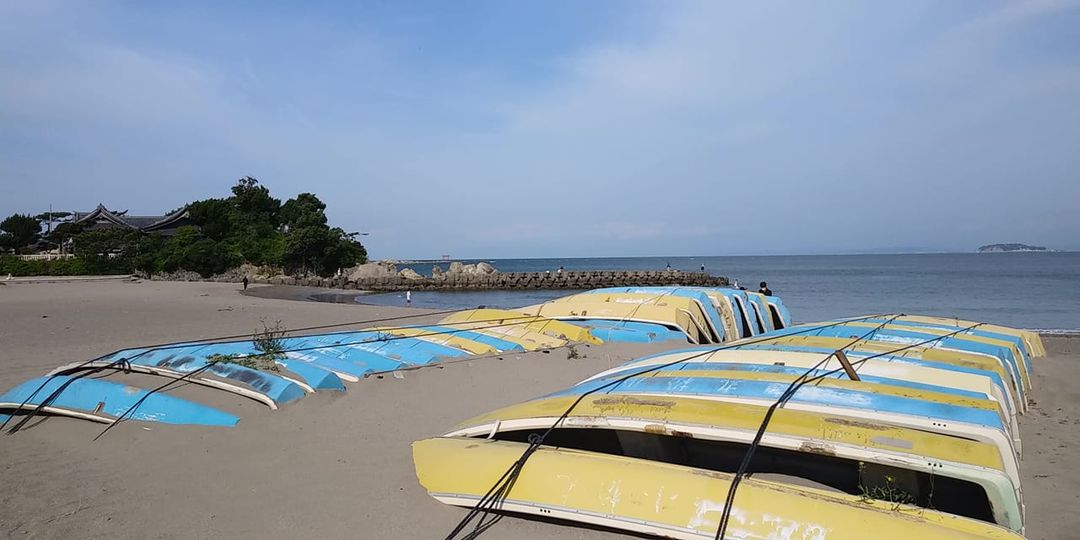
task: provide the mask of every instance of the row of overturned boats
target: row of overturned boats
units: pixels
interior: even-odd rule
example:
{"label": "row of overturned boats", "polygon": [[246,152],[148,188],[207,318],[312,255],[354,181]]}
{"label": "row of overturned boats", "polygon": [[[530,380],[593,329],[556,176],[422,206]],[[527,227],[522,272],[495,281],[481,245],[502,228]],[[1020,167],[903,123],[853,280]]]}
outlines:
{"label": "row of overturned boats", "polygon": [[1046,354],[1039,336],[1033,332],[962,320],[886,313],[795,326],[781,299],[738,289],[686,287],[601,288],[514,310],[478,309],[452,313],[436,323],[284,337],[272,371],[219,360],[260,355],[252,340],[183,343],[120,351],[91,361],[63,366],[0,395],[0,420],[22,422],[36,414],[64,415],[111,424],[124,420],[230,426],[240,420],[231,414],[179,398],[86,375],[126,370],[196,383],[237,394],[276,408],[312,392],[344,390],[346,384],[368,376],[466,358],[492,357],[509,352],[552,349],[577,343],[666,342],[672,350],[640,358],[588,378],[571,387],[473,418],[438,436],[413,443],[413,457],[418,481],[437,500],[471,509],[452,534],[474,535],[492,525],[491,516],[519,513],[670,538],[1000,538],[1022,538],[1025,514],[1019,467],[1023,451],[1016,417],[1026,413],[1033,359]]}
{"label": "row of overturned boats", "polygon": [[757,320],[738,310],[729,290],[655,288],[593,291],[526,308],[522,312],[576,322],[598,315],[653,324],[659,319],[649,306],[677,302],[684,317],[668,320],[668,328],[682,327],[688,340],[720,337],[720,342],[673,350],[640,358],[588,378],[572,387],[472,418],[439,437],[414,442],[413,453],[418,480],[437,501],[471,508],[454,533],[483,531],[499,513],[529,514],[671,538],[884,538],[1021,538],[1026,526],[1019,465],[1023,451],[1017,419],[1027,411],[1033,359],[1046,354],[1037,333],[971,321],[899,314],[878,314],[793,326],[781,304],[769,297],[748,299],[765,305],[757,313],[777,315]]}
{"label": "row of overturned boats", "polygon": [[[659,290],[626,292],[613,302],[614,290],[596,290],[588,297],[612,307],[585,317],[566,317],[570,322],[524,310],[475,309],[451,313],[436,324],[372,327],[357,331],[343,331],[281,337],[272,356],[273,370],[258,369],[243,360],[268,356],[249,336],[225,340],[176,343],[120,350],[89,360],[61,366],[42,376],[27,381],[0,396],[0,423],[11,424],[14,414],[24,417],[42,414],[66,416],[110,424],[122,419],[179,424],[234,426],[240,419],[234,415],[164,393],[109,381],[101,376],[116,372],[134,372],[213,388],[257,401],[273,409],[318,391],[344,391],[346,384],[369,376],[421,367],[450,360],[556,348],[576,343],[683,341],[702,345],[767,332],[790,320],[780,299],[743,291],[667,288],[661,296]],[[634,310],[641,316],[627,317]]]}

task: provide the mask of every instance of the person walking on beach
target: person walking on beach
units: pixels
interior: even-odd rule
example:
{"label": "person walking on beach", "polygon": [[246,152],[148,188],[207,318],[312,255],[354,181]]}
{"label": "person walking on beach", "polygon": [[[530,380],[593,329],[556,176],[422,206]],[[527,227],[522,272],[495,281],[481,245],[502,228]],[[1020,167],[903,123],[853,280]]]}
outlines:
{"label": "person walking on beach", "polygon": [[243,290],[246,290],[248,286],[249,281],[247,276],[244,276],[242,279]]}
{"label": "person walking on beach", "polygon": [[773,296],[772,291],[768,288],[767,283],[763,281],[764,282],[760,282],[760,287],[758,291],[760,293],[769,296]]}
{"label": "person walking on beach", "polygon": [[407,306],[411,306],[411,291],[406,290],[406,296],[405,294],[406,304]]}

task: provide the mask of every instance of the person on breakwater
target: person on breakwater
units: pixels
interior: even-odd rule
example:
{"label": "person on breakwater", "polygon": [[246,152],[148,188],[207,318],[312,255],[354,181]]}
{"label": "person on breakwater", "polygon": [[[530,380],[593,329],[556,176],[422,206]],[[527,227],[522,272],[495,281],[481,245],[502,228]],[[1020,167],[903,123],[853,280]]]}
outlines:
{"label": "person on breakwater", "polygon": [[760,281],[760,287],[758,291],[760,293],[768,296],[772,296],[773,294],[771,290],[768,287],[766,282],[762,281],[761,283]]}

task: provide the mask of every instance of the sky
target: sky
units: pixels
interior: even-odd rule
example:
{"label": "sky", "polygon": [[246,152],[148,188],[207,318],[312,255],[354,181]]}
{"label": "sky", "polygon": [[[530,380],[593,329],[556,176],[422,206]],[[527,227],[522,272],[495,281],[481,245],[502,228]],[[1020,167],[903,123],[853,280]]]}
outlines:
{"label": "sky", "polygon": [[238,177],[255,176],[281,200],[311,191],[327,203],[330,223],[360,233],[373,258],[641,256],[841,253],[877,250],[970,251],[985,243],[1020,242],[1080,250],[1080,1],[972,2],[693,2],[577,1],[361,2],[152,2],[0,0],[0,214],[93,209],[98,203],[134,214],[160,214],[197,199],[226,196]]}

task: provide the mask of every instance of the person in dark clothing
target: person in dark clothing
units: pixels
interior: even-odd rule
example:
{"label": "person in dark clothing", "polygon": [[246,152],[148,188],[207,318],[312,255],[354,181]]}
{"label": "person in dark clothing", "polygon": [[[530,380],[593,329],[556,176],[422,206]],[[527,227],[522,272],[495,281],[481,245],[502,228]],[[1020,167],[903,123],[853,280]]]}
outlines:
{"label": "person in dark clothing", "polygon": [[769,296],[773,296],[772,291],[768,288],[767,283],[763,281],[764,282],[760,282],[760,287],[758,291],[760,293]]}
{"label": "person in dark clothing", "polygon": [[248,286],[249,281],[247,276],[244,276],[242,279],[243,289],[246,290]]}

